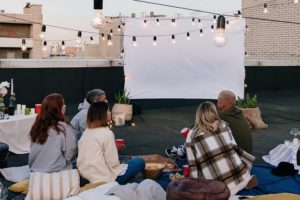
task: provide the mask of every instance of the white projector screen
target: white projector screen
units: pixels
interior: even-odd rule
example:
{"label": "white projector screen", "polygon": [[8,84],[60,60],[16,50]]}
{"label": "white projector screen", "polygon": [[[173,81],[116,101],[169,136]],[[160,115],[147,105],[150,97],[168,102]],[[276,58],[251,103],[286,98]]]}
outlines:
{"label": "white projector screen", "polygon": [[[134,19],[130,18],[125,20],[125,27],[124,34],[127,35],[124,39],[124,48],[125,54],[124,59],[125,83],[125,89],[130,92],[131,99],[163,99],[167,98],[186,99],[216,99],[220,91],[225,89],[233,91],[238,97],[244,97],[244,81],[245,77],[244,58],[244,44],[245,22],[242,18],[238,18],[230,21],[230,24],[226,26],[225,34],[227,38],[227,44],[223,47],[216,47],[213,43],[213,37],[216,31],[212,32],[210,27],[214,21],[202,20],[200,26],[197,22],[192,26],[192,19],[177,19],[175,26],[171,25],[171,19],[160,19],[160,25],[157,25],[156,18],[148,18],[146,26],[143,19]],[[157,45],[153,47],[153,36],[157,35]],[[137,47],[133,47],[133,38],[130,36],[136,36]],[[171,34],[175,34],[176,44],[172,43]],[[204,36],[200,37],[200,30],[202,27]],[[190,32],[190,40],[187,40],[187,32]]]}

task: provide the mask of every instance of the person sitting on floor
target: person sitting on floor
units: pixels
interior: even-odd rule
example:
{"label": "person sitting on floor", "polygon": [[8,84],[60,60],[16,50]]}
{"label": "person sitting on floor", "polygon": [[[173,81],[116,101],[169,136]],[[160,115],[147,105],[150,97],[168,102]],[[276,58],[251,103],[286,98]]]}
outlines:
{"label": "person sitting on floor", "polygon": [[70,124],[67,120],[64,115],[66,106],[63,96],[59,94],[50,94],[43,100],[40,113],[38,114],[29,134],[31,142],[29,157],[29,167],[32,172],[55,172],[67,169],[72,169],[72,165],[71,161],[73,160],[77,150],[77,146],[76,141],[74,134],[74,130]]}
{"label": "person sitting on floor", "polygon": [[125,184],[133,177],[144,169],[145,163],[143,159],[139,158],[135,158],[128,161],[127,164],[120,164],[118,157],[118,152],[115,144],[115,140],[114,133],[110,130],[108,126],[107,113],[108,107],[107,103],[103,102],[95,102],[90,105],[87,116],[87,127],[83,133],[78,143],[78,151],[77,166],[80,173],[83,178],[87,179],[90,183],[105,182],[116,181],[120,184]]}
{"label": "person sitting on floor", "polygon": [[205,102],[200,104],[196,111],[195,124],[193,128],[187,137],[186,142],[186,149],[188,161],[190,169],[190,173],[193,178],[197,178],[214,179],[226,183],[232,195],[245,188],[251,179],[250,169],[255,158],[236,145],[235,140],[227,123],[221,120],[218,115],[215,105],[211,102]]}
{"label": "person sitting on floor", "polygon": [[[219,93],[218,98],[218,102],[217,102],[219,117],[223,120],[228,123],[237,144],[243,149],[249,153],[252,153],[252,138],[251,131],[249,127],[247,122],[242,113],[236,106],[236,98],[233,92],[228,90],[224,90]],[[182,160],[186,160],[186,153],[185,144],[177,147],[175,145],[171,148],[166,148],[165,153],[168,157],[175,158]]]}

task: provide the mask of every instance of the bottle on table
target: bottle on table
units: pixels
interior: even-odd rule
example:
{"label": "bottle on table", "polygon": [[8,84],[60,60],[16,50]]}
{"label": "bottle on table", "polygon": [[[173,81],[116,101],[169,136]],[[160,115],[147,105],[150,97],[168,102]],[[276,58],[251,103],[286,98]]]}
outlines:
{"label": "bottle on table", "polygon": [[3,119],[4,119],[5,115],[5,106],[3,97],[0,97],[0,120]]}
{"label": "bottle on table", "polygon": [[8,106],[8,114],[11,116],[13,116],[15,112],[16,106],[16,98],[15,93],[12,93],[10,99]]}

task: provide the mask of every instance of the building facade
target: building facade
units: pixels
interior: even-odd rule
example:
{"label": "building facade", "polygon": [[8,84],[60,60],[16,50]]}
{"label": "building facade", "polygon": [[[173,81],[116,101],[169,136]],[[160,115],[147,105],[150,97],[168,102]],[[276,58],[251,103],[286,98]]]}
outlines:
{"label": "building facade", "polygon": [[[28,2],[23,9],[23,14],[15,14],[5,13],[5,11],[1,11],[0,18],[0,58],[3,59],[10,58],[8,59],[19,58],[42,58],[42,40],[40,39],[41,27],[43,22],[42,7],[41,5],[30,5]],[[23,39],[25,39],[27,49],[24,51],[21,50],[22,42]]]}
{"label": "building facade", "polygon": [[[300,23],[300,3],[296,3],[292,0],[277,0],[273,1],[263,0],[242,0],[242,14],[246,19],[246,23],[249,30],[246,33],[245,39],[246,63],[247,66],[253,65],[254,66],[300,66]],[[295,22],[297,23],[289,23],[251,19],[246,17],[258,18],[262,18],[271,20]],[[264,4],[267,3],[267,12],[264,12]]]}

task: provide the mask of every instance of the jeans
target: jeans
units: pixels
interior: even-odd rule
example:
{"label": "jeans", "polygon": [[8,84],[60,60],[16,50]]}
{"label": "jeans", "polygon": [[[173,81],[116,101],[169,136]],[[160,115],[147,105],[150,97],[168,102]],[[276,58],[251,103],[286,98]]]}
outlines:
{"label": "jeans", "polygon": [[124,175],[118,176],[116,180],[120,185],[126,184],[128,181],[140,172],[142,172],[143,171],[145,167],[145,163],[143,159],[141,158],[136,157],[128,161],[126,164],[128,164],[128,167]]}

